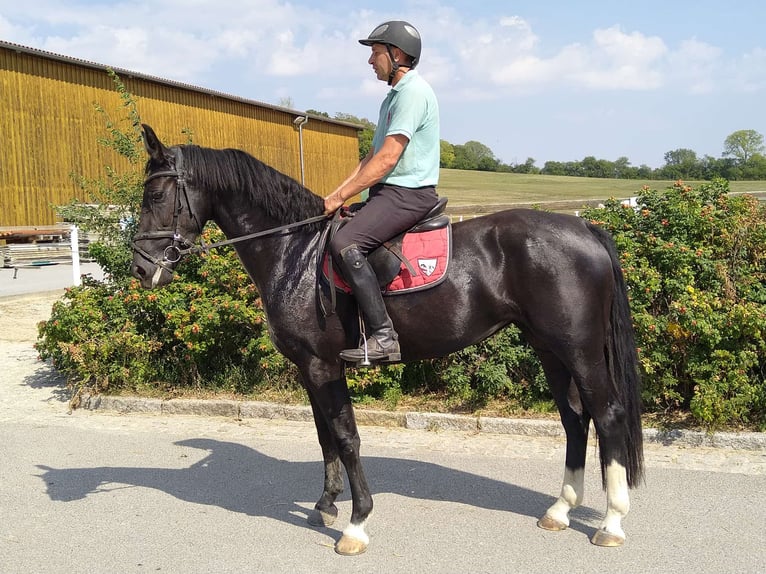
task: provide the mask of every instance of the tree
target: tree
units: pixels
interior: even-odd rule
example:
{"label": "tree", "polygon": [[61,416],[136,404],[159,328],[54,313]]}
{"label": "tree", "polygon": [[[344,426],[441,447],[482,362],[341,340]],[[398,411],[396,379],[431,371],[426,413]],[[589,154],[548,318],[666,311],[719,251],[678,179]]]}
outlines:
{"label": "tree", "polygon": [[[339,112],[334,115],[334,119],[350,123],[361,125],[363,129],[359,131],[358,135],[359,155],[360,160],[367,156],[372,146],[372,142],[376,125],[367,118],[359,118],[351,114]],[[328,117],[330,116],[322,112],[323,116]]]}
{"label": "tree", "polygon": [[455,153],[454,146],[446,140],[440,140],[440,167],[445,168],[453,168],[455,164]]}
{"label": "tree", "polygon": [[746,164],[755,154],[764,154],[764,136],[754,130],[739,130],[727,136],[724,142],[724,151],[722,155],[735,158],[742,164]]}
{"label": "tree", "polygon": [[512,170],[510,170],[514,173],[527,174],[536,174],[541,172],[535,165],[535,158],[528,157],[525,163],[514,166]]}
{"label": "tree", "polygon": [[604,178],[612,177],[613,169],[613,165],[606,160],[599,160],[592,156],[587,156],[582,161],[582,167],[584,171],[583,175],[587,177]]}
{"label": "tree", "polygon": [[666,152],[664,156],[666,164],[662,169],[663,177],[676,180],[680,179],[683,180],[696,179],[701,176],[702,168],[702,163],[698,160],[696,152],[690,149],[680,148],[679,149]]}
{"label": "tree", "polygon": [[630,162],[628,158],[624,156],[621,156],[614,162],[613,167],[613,177],[619,179],[631,179],[631,171]]}
{"label": "tree", "polygon": [[497,166],[498,162],[490,148],[483,144],[477,141],[469,141],[464,144],[454,146],[455,158],[454,168],[468,170],[476,170],[493,171]]}
{"label": "tree", "polygon": [[561,176],[566,175],[566,165],[562,162],[554,161],[546,161],[541,171],[542,175],[550,175]]}
{"label": "tree", "polygon": [[89,244],[89,253],[113,282],[121,281],[130,277],[133,237],[135,233],[143,195],[142,170],[145,160],[141,131],[141,120],[134,96],[128,91],[119,76],[109,68],[107,73],[113,82],[122,102],[121,108],[126,117],[113,120],[101,105],[94,103],[94,109],[105,118],[108,135],[98,139],[98,145],[113,150],[129,162],[131,169],[122,173],[112,166],[105,165],[106,178],[90,179],[75,173],[72,177],[86,197],[85,203],[75,199],[68,204],[57,206],[56,211],[63,221],[75,223],[85,232],[93,233],[98,239]]}

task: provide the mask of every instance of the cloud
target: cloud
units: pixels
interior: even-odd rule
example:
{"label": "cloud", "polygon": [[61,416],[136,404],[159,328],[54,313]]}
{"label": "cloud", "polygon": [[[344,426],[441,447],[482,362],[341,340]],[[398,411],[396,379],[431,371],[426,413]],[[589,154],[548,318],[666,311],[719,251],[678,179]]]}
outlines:
{"label": "cloud", "polygon": [[[46,39],[44,43],[44,49],[146,74],[190,82],[210,68],[219,57],[219,50],[207,41],[192,34],[173,29],[156,29],[151,31],[141,27],[114,27],[101,25],[91,28],[86,33],[68,38],[53,36]],[[160,43],[155,40],[158,35],[164,40]]]}
{"label": "cloud", "polygon": [[646,36],[637,32],[625,33],[618,26],[594,31],[590,42],[586,44],[576,43],[564,46],[551,56],[545,57],[535,52],[539,42],[528,25],[521,25],[516,17],[511,34],[507,34],[498,42],[494,41],[486,46],[481,60],[483,73],[496,85],[522,91],[537,90],[557,85],[597,90],[645,90],[657,88],[662,84],[661,63],[668,49],[660,38]]}
{"label": "cloud", "polygon": [[751,51],[743,55],[736,61],[732,65],[732,87],[743,92],[748,93],[760,92],[766,89],[766,50],[761,48],[756,48]]}
{"label": "cloud", "polygon": [[[277,91],[309,94],[313,98],[363,98],[382,92],[366,62],[368,52],[356,42],[390,15],[365,8],[349,12],[341,6],[325,9],[283,0],[220,0],[216,2],[180,0],[140,0],[130,3],[84,0],[62,3],[49,0],[31,0],[35,5],[34,11],[20,3],[8,7],[0,18],[0,37],[78,58],[243,95],[242,85],[259,92],[262,99]],[[425,41],[420,69],[443,98],[471,102],[550,92],[556,90],[644,92],[672,86],[697,95],[723,89],[722,82],[741,90],[758,90],[766,87],[766,55],[758,48],[734,61],[727,61],[721,49],[692,37],[671,48],[663,39],[637,31],[626,31],[617,25],[593,30],[588,37],[562,45],[538,36],[529,21],[519,15],[469,16],[431,0],[399,15],[417,24]]]}
{"label": "cloud", "polygon": [[672,81],[679,86],[683,86],[692,93],[698,94],[709,93],[715,90],[720,79],[719,73],[721,64],[720,59],[721,50],[715,47],[695,39],[683,41],[678,51],[671,55],[669,59],[673,73]]}

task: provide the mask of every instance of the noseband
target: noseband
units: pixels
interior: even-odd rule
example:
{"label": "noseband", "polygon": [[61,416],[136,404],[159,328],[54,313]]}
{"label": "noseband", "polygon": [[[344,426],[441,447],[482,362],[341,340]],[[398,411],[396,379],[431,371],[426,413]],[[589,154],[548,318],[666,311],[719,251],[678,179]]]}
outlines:
{"label": "noseband", "polygon": [[[183,164],[183,155],[180,148],[175,148],[175,169],[159,171],[148,176],[144,181],[144,185],[153,180],[162,177],[176,177],[176,186],[174,204],[173,220],[170,228],[169,228],[135,234],[132,246],[133,250],[155,265],[172,273],[173,269],[169,266],[179,262],[183,256],[193,248],[194,244],[179,233],[179,219],[183,209],[183,202],[185,202],[191,218],[196,222],[199,234],[201,231],[201,227],[196,216],[192,211],[188,196],[186,181],[186,171]],[[172,239],[172,244],[164,249],[162,259],[153,256],[137,244],[138,241],[145,240],[168,239]]]}

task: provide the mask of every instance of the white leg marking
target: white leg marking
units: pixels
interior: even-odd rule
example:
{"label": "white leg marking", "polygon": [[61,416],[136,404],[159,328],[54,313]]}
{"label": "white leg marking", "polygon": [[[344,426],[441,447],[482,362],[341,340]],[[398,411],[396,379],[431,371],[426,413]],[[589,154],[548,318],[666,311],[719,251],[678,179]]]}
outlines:
{"label": "white leg marking", "polygon": [[621,526],[621,519],[627,515],[630,506],[626,472],[625,467],[613,461],[606,469],[607,511],[601,529],[624,539],[625,534]]}
{"label": "white leg marking", "polygon": [[560,496],[554,504],[546,511],[546,515],[565,525],[569,526],[569,512],[581,504],[584,494],[584,468],[578,469],[573,471],[566,467]]}
{"label": "white leg marking", "polygon": [[369,538],[365,530],[366,520],[358,524],[350,523],[343,532],[343,537],[348,537],[362,542],[366,545],[370,544],[369,543]]}

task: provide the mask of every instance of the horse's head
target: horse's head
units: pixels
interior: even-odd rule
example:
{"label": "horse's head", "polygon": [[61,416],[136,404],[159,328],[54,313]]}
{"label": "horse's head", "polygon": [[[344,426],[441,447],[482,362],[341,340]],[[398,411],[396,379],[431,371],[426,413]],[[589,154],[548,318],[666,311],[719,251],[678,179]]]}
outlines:
{"label": "horse's head", "polygon": [[169,148],[163,145],[150,126],[143,124],[143,132],[145,148],[150,157],[147,163],[141,214],[137,232],[134,238],[132,272],[144,288],[152,288],[167,285],[172,279],[173,271],[183,255],[183,250],[190,248],[201,232],[202,226],[207,219],[208,210],[199,191],[191,187],[181,148]]}

